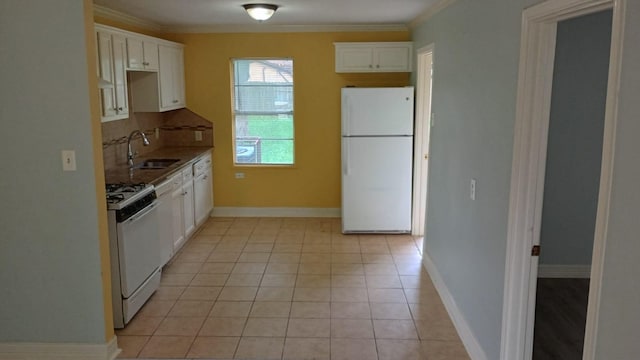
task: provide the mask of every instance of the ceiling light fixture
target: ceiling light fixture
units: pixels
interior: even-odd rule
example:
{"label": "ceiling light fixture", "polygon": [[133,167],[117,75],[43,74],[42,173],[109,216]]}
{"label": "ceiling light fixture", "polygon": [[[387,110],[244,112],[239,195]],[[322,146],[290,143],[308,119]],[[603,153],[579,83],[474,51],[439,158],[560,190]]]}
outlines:
{"label": "ceiling light fixture", "polygon": [[246,4],[242,6],[252,18],[258,21],[263,21],[267,20],[272,17],[272,16],[278,8],[278,5],[266,4]]}

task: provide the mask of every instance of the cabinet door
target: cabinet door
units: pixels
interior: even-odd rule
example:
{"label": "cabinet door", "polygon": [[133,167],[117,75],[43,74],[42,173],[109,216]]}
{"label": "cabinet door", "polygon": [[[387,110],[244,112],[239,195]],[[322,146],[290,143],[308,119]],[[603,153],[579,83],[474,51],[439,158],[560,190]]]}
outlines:
{"label": "cabinet door", "polygon": [[160,267],[164,266],[173,257],[174,251],[174,213],[172,192],[167,192],[164,194],[158,196],[159,237],[160,253],[160,260],[161,258]]}
{"label": "cabinet door", "polygon": [[193,181],[186,181],[183,185],[183,205],[184,223],[185,239],[188,239],[195,230],[195,219],[194,196],[194,192]]}
{"label": "cabinet door", "polygon": [[158,70],[158,47],[157,43],[139,38],[133,37],[129,37],[126,39],[127,47],[127,63],[128,69],[135,70]]}
{"label": "cabinet door", "polygon": [[127,118],[129,113],[128,104],[127,86],[126,63],[126,41],[124,37],[120,35],[112,35],[113,53],[114,84],[115,92],[116,115],[120,118]]}
{"label": "cabinet door", "polygon": [[129,69],[133,69],[140,70],[144,69],[144,58],[143,43],[141,39],[137,38],[130,38],[132,37],[126,39],[127,49],[127,65]]}
{"label": "cabinet door", "polygon": [[183,208],[184,198],[182,186],[181,185],[174,189],[172,196],[172,205],[173,227],[173,243],[174,253],[178,251],[183,244],[185,240],[184,231],[184,212]]}
{"label": "cabinet door", "polygon": [[159,70],[160,92],[160,106],[162,111],[180,108],[184,107],[184,76],[183,53],[181,48],[159,45],[158,49],[159,57]]}
{"label": "cabinet door", "polygon": [[174,81],[173,79],[174,89],[173,87],[175,101],[174,106],[184,107],[186,103],[185,100],[185,91],[184,68],[184,54],[182,48],[175,48],[173,54],[174,60],[173,75]]}
{"label": "cabinet door", "polygon": [[407,45],[380,45],[375,47],[374,52],[374,61],[376,71],[389,72],[411,72],[411,47]]}
{"label": "cabinet door", "polygon": [[376,72],[411,72],[412,64],[412,54],[413,44],[410,42],[366,42],[364,43],[335,43],[336,65],[336,72],[341,73]]}
{"label": "cabinet door", "polygon": [[196,178],[194,180],[194,190],[195,212],[196,225],[200,225],[206,221],[209,216],[213,206],[212,174],[211,167],[209,169]]}
{"label": "cabinet door", "polygon": [[174,79],[173,75],[174,59],[172,48],[160,45],[159,48],[159,66],[160,98],[161,102],[160,103],[161,108],[168,108],[172,107],[174,103],[173,84]]}
{"label": "cabinet door", "polygon": [[336,72],[364,72],[373,71],[373,52],[371,47],[367,46],[354,46],[352,47],[340,47],[336,48]]}
{"label": "cabinet door", "polygon": [[158,54],[158,47],[157,43],[145,40],[143,43],[143,50],[144,60],[143,65],[146,70],[158,70],[159,65]]}
{"label": "cabinet door", "polygon": [[97,33],[98,67],[100,92],[101,117],[103,121],[116,116],[115,95],[113,68],[113,54],[112,49],[111,34],[99,31]]}

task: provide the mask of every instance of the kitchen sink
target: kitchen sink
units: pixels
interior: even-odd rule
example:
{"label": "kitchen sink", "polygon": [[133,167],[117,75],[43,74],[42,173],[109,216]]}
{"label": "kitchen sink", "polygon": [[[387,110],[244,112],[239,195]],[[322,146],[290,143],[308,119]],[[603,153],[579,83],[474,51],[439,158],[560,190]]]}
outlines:
{"label": "kitchen sink", "polygon": [[180,159],[148,159],[134,166],[135,169],[164,169],[174,164],[175,163],[180,161]]}

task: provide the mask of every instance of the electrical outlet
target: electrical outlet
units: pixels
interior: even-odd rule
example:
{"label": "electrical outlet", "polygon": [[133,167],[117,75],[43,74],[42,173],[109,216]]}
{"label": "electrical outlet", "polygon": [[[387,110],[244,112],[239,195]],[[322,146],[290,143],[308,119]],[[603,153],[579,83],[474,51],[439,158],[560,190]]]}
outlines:
{"label": "electrical outlet", "polygon": [[235,172],[235,178],[238,179],[243,179],[245,178],[245,174],[241,172],[237,172],[236,174]]}
{"label": "electrical outlet", "polygon": [[76,171],[76,166],[75,151],[73,150],[62,150],[62,163],[63,171]]}
{"label": "electrical outlet", "polygon": [[155,129],[155,138],[158,139],[160,138],[160,130],[157,126]]}
{"label": "electrical outlet", "polygon": [[471,179],[470,184],[470,196],[471,200],[475,200],[476,196],[476,179]]}
{"label": "electrical outlet", "polygon": [[203,132],[201,131],[195,131],[195,141],[202,141],[203,139]]}

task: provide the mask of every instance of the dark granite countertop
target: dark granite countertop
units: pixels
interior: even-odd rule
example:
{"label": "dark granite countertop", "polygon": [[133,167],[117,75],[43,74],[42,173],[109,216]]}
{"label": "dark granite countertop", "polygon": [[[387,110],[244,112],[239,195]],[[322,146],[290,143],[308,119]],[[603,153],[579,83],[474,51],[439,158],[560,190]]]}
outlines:
{"label": "dark granite countertop", "polygon": [[193,163],[195,159],[212,152],[213,147],[165,147],[135,158],[134,162],[137,164],[148,159],[156,159],[160,158],[173,159],[179,159],[179,161],[164,169],[134,169],[130,171],[129,166],[126,164],[111,169],[105,170],[105,181],[107,184],[118,183],[144,183],[157,185],[168,177],[174,174],[177,170],[190,163]]}

